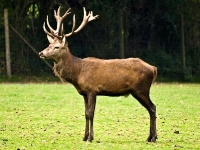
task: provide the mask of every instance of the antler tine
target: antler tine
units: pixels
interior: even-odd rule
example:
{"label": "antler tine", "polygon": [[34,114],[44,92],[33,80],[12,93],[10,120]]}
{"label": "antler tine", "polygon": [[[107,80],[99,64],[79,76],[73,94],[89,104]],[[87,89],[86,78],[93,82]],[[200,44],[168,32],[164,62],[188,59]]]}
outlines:
{"label": "antler tine", "polygon": [[57,22],[57,28],[58,29],[54,30],[54,32],[57,36],[59,33],[60,27],[63,20],[67,15],[71,13],[72,12],[68,12],[72,9],[70,7],[61,18],[60,14],[60,10],[61,6],[60,6],[57,11],[57,14],[55,10],[54,12],[54,16]]}
{"label": "antler tine", "polygon": [[69,8],[62,17],[62,20],[69,14],[72,12],[68,12],[72,9],[70,8]]}
{"label": "antler tine", "polygon": [[62,22],[61,29],[61,34],[62,36],[64,31],[63,27],[63,24]]}
{"label": "antler tine", "polygon": [[48,18],[48,14],[46,20],[48,28],[50,29],[51,33],[55,33],[55,30],[50,26]]}
{"label": "antler tine", "polygon": [[60,10],[61,6],[60,5],[58,9],[56,13],[56,10],[54,10],[54,16],[57,17],[55,16],[60,16]]}
{"label": "antler tine", "polygon": [[43,26],[45,33],[52,36],[60,37],[62,36],[59,36],[60,27],[63,20],[67,15],[71,13],[72,12],[69,12],[71,8],[69,8],[61,18],[60,13],[61,6],[60,6],[57,11],[57,13],[55,9],[54,11],[54,16],[56,20],[57,24],[57,27],[55,31],[50,25],[49,23],[48,14],[46,20],[48,28],[49,28],[51,33],[49,33],[46,29],[44,24]]}
{"label": "antler tine", "polygon": [[86,10],[84,6],[83,8],[84,14],[83,19],[81,25],[73,32],[75,33],[79,32],[87,23],[98,18],[98,15],[94,16],[93,17],[93,13],[94,12],[90,11],[87,16],[86,14]]}
{"label": "antler tine", "polygon": [[60,36],[56,34],[55,35],[52,31],[51,33],[47,31],[45,26],[45,22],[44,21],[43,28],[43,29],[45,33],[53,38],[53,37],[57,37],[58,39],[62,39],[62,36]]}
{"label": "antler tine", "polygon": [[66,34],[63,35],[66,37],[68,37],[72,35],[73,33],[74,35],[75,26],[76,22],[75,17],[75,13],[73,16],[73,22],[72,31],[70,33]]}
{"label": "antler tine", "polygon": [[43,24],[43,29],[46,34],[52,37],[53,37],[53,34],[47,31],[45,27],[45,21]]}
{"label": "antler tine", "polygon": [[89,22],[98,18],[98,15],[94,16],[93,15],[93,11],[91,11],[89,12],[90,16],[88,22]]}

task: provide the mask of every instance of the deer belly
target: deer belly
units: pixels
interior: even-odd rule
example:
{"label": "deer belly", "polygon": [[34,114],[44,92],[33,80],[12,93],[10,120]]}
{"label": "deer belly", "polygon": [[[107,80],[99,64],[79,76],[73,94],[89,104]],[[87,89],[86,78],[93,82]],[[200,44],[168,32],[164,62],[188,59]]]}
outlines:
{"label": "deer belly", "polygon": [[126,95],[130,93],[130,82],[122,82],[124,83],[118,82],[109,82],[102,84],[98,84],[98,88],[97,88],[98,90],[97,95],[113,96],[115,96]]}

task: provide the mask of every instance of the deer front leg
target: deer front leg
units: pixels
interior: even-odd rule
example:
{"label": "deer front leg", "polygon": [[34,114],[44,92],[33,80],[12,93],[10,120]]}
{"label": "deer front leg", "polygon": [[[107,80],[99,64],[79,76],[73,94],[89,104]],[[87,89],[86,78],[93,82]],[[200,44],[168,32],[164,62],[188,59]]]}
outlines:
{"label": "deer front leg", "polygon": [[83,141],[87,141],[89,134],[89,119],[86,114],[88,113],[86,113],[88,109],[88,101],[87,96],[84,96],[85,110],[85,117],[86,121],[85,130],[85,134],[83,138]]}
{"label": "deer front leg", "polygon": [[88,141],[91,142],[92,142],[92,141],[94,138],[94,132],[93,127],[94,115],[96,103],[96,95],[91,95],[91,98],[90,103],[91,101],[89,109],[90,124],[90,131]]}
{"label": "deer front leg", "polygon": [[96,95],[92,93],[91,93],[87,94],[87,96],[84,96],[85,104],[85,115],[86,121],[85,134],[83,140],[86,141],[88,140],[89,142],[93,142],[92,141],[94,138],[93,123],[94,114],[96,102]]}

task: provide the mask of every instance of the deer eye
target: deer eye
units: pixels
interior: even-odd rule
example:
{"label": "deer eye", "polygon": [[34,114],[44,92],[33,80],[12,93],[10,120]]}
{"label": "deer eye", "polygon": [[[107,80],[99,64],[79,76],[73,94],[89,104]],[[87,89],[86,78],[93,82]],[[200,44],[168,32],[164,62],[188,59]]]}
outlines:
{"label": "deer eye", "polygon": [[55,47],[53,48],[55,49],[59,49],[59,47],[57,46]]}

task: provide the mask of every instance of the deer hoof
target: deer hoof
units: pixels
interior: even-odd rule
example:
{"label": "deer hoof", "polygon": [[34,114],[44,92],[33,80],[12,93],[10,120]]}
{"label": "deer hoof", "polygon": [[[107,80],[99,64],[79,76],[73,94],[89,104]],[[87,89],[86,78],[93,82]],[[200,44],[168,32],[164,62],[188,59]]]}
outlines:
{"label": "deer hoof", "polygon": [[84,136],[83,141],[87,141],[88,140],[88,136]]}
{"label": "deer hoof", "polygon": [[91,136],[89,136],[88,141],[91,142],[92,142],[94,138]]}
{"label": "deer hoof", "polygon": [[151,136],[151,134],[147,139],[146,141],[149,142],[156,142],[157,136],[155,135]]}

